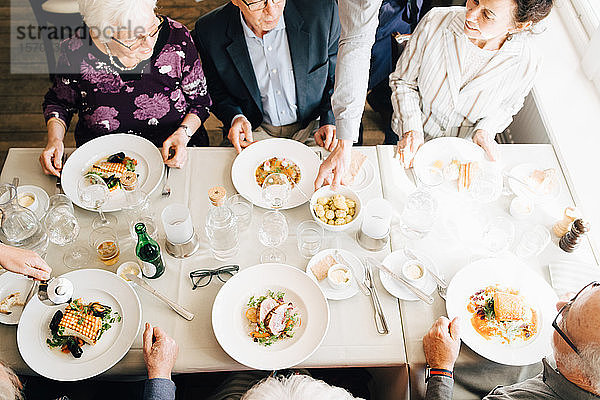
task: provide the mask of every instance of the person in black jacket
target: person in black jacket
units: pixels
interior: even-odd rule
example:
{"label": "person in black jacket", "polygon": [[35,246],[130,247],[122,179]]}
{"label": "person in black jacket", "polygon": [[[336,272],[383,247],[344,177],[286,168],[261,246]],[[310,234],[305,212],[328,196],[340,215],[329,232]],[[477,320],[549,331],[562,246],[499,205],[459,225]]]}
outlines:
{"label": "person in black jacket", "polygon": [[335,121],[331,107],[340,26],[336,0],[261,0],[257,1],[233,0],[198,19],[192,35],[201,57],[213,105],[212,111],[224,124],[224,133],[239,152],[254,140],[272,137],[286,137],[308,143],[313,136],[317,144],[332,151],[335,146]]}

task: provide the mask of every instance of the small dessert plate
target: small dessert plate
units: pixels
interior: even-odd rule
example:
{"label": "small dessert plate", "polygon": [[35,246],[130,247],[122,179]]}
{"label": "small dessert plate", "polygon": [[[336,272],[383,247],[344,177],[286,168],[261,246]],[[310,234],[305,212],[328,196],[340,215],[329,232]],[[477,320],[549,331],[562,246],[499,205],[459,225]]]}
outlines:
{"label": "small dessert plate", "polygon": [[17,187],[17,199],[19,200],[19,204],[21,204],[21,197],[31,195],[34,197],[34,202],[33,202],[25,208],[29,209],[40,219],[44,216],[48,208],[49,202],[49,197],[45,190],[40,187],[33,185],[23,185]]}
{"label": "small dessert plate", "polygon": [[[327,299],[334,300],[342,300],[350,298],[357,294],[359,291],[357,280],[361,282],[364,280],[364,269],[362,263],[354,254],[349,251],[341,249],[327,249],[321,251],[311,258],[306,268],[306,274],[317,283]],[[311,269],[311,267],[329,255],[335,258],[336,250],[343,260],[339,259],[336,261],[341,262],[345,261],[349,264],[342,264],[349,269],[353,276],[348,286],[340,289],[334,289],[329,282],[327,278],[318,281]]]}
{"label": "small dessert plate", "polygon": [[[400,282],[395,279],[385,272],[380,270],[379,275],[384,288],[392,295],[402,300],[415,301],[420,300],[413,292]],[[404,267],[411,259],[407,258],[403,251],[399,250],[391,253],[384,259],[383,264],[393,272],[408,279],[403,273]],[[432,294],[435,290],[437,286],[432,276],[424,271],[423,278],[416,280],[410,280],[411,283],[428,294]],[[422,252],[414,251],[413,252],[420,262],[425,265],[427,270],[438,272],[437,266],[427,257]]]}

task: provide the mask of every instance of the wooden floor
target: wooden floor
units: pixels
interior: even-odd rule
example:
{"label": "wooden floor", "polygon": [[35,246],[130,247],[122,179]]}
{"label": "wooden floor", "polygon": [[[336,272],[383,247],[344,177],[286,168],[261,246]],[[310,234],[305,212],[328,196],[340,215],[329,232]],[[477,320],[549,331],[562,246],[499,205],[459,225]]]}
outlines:
{"label": "wooden floor", "polygon": [[[23,15],[31,15],[31,10],[27,0],[12,0],[12,8],[10,0],[0,0],[0,161],[0,168],[3,166],[7,151],[12,147],[44,147],[46,142],[46,130],[41,107],[43,97],[50,85],[47,75],[43,74],[29,75],[10,73],[10,24],[12,20],[24,19]],[[204,0],[197,3],[193,0],[158,0],[159,13],[167,15],[191,28],[198,17],[211,10],[227,2],[227,0]],[[368,108],[364,115],[365,134],[364,139],[365,144],[376,144],[383,142],[383,134],[380,130],[378,116]],[[222,124],[212,115],[206,124],[211,140],[211,145],[218,145],[221,141],[219,128]],[[76,120],[71,125],[70,132],[65,141],[65,146],[75,146],[72,133]]]}

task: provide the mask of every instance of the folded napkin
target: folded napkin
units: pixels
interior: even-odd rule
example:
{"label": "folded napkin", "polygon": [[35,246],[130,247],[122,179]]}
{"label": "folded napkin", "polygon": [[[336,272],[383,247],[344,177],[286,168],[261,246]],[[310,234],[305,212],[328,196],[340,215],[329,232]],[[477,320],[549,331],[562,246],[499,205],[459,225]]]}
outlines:
{"label": "folded napkin", "polygon": [[576,293],[584,286],[590,282],[596,280],[600,281],[600,266],[574,261],[557,261],[549,264],[549,268],[551,281],[553,287],[559,296],[572,292]]}

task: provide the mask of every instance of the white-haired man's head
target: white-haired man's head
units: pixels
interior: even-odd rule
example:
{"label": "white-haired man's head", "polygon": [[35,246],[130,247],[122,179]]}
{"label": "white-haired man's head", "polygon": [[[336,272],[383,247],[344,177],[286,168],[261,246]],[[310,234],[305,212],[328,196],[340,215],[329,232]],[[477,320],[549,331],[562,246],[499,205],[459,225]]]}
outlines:
{"label": "white-haired man's head", "polygon": [[116,35],[120,31],[126,31],[130,32],[132,36],[143,34],[149,23],[154,18],[157,0],[78,0],[80,13],[94,36],[104,43],[109,43],[111,37]]}
{"label": "white-haired man's head", "polygon": [[12,370],[0,362],[0,400],[24,400],[21,392],[22,386],[20,380]]}
{"label": "white-haired man's head", "polygon": [[[555,330],[552,342],[554,354],[558,369],[563,376],[580,387],[593,393],[600,394],[600,286],[589,286],[579,294],[573,303],[564,309],[559,327],[577,348],[578,354]],[[556,304],[559,311],[567,302],[562,301]]]}
{"label": "white-haired man's head", "polygon": [[241,400],[306,400],[310,399],[329,400],[361,400],[354,397],[347,391],[341,388],[331,386],[324,382],[305,375],[292,375],[288,377],[275,378],[271,377],[261,381],[244,394]]}

